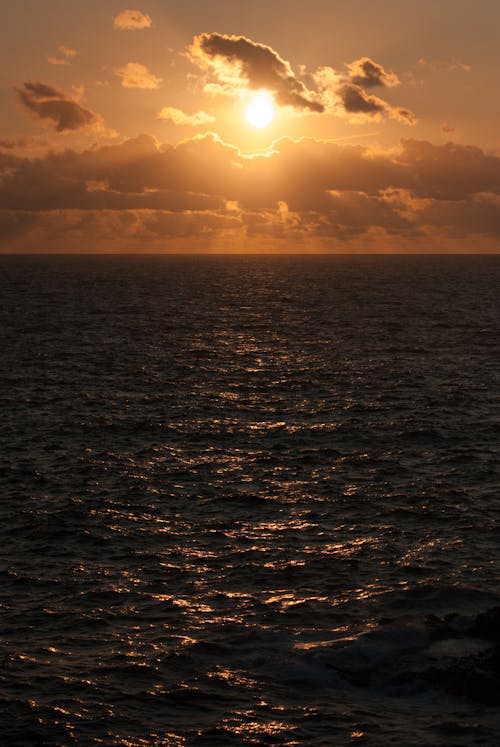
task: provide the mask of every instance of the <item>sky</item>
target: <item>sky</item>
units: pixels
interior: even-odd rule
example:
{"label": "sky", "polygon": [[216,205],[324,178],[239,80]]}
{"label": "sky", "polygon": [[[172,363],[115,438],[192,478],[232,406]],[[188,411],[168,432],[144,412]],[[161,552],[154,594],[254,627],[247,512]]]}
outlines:
{"label": "sky", "polygon": [[1,0],[0,41],[3,63],[0,73],[0,252],[68,253],[163,252],[500,253],[500,3],[496,0],[289,0],[217,1],[125,0]]}

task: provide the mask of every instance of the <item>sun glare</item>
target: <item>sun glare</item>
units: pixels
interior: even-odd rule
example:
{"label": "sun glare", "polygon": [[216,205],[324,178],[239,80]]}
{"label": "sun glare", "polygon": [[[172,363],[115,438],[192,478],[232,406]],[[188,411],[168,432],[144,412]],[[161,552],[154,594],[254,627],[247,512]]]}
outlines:
{"label": "sun glare", "polygon": [[261,91],[252,96],[250,103],[245,107],[245,116],[248,123],[255,128],[263,128],[270,124],[274,117],[275,110],[274,105],[274,101],[272,95],[266,91]]}

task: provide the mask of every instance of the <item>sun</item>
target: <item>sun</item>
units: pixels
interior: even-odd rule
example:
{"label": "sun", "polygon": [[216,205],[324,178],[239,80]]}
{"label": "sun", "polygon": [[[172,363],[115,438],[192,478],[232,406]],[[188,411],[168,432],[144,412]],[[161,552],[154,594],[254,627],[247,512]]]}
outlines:
{"label": "sun", "polygon": [[261,128],[265,127],[271,123],[274,117],[275,111],[273,95],[266,91],[260,91],[253,95],[245,110],[245,118],[250,125],[256,128]]}

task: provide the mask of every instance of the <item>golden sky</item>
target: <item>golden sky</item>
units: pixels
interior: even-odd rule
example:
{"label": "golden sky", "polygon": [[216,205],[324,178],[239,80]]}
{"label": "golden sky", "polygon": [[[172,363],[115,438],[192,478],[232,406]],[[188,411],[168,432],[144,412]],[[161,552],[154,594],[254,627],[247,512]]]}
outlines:
{"label": "golden sky", "polygon": [[149,0],[129,5],[113,0],[2,0],[0,105],[0,252],[500,252],[500,35],[499,0],[307,0],[254,0],[250,3]]}

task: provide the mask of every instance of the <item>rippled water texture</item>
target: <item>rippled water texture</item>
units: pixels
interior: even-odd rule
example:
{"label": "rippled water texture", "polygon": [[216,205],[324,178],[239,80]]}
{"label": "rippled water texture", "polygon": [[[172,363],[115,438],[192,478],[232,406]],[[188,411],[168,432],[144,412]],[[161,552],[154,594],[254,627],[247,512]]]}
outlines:
{"label": "rippled water texture", "polygon": [[[469,666],[490,643],[461,633],[479,613],[500,604],[498,553],[499,456],[499,257],[75,257],[4,257],[0,259],[2,356],[1,425],[2,669],[1,730],[7,747],[86,745],[398,745],[500,745],[499,706],[477,698],[465,681]],[[437,642],[431,631],[453,612],[458,623]]]}

